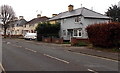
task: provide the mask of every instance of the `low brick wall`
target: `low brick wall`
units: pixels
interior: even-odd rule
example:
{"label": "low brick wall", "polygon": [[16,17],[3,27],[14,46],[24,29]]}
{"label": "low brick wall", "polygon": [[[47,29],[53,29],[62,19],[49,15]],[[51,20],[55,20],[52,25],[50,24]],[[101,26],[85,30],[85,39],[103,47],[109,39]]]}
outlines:
{"label": "low brick wall", "polygon": [[63,39],[61,38],[56,38],[46,37],[42,37],[42,42],[51,43],[62,44],[63,43]]}
{"label": "low brick wall", "polygon": [[51,43],[51,38],[49,37],[42,37],[42,41],[47,43]]}
{"label": "low brick wall", "polygon": [[82,42],[89,43],[89,39],[77,38],[71,38],[71,45],[74,45],[80,42],[81,41]]}
{"label": "low brick wall", "polygon": [[[6,38],[23,38],[23,35],[6,35]],[[2,35],[3,37],[5,36],[3,35]]]}
{"label": "low brick wall", "polygon": [[61,38],[52,38],[52,43],[61,44],[63,43],[63,39]]}

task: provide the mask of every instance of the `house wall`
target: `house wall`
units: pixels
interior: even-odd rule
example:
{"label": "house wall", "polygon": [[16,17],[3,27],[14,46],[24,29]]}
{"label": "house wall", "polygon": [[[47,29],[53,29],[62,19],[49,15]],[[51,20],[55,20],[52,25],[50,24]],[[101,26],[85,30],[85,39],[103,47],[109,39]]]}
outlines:
{"label": "house wall", "polygon": [[[81,28],[82,28],[82,37],[75,37],[78,38],[84,38],[84,39],[88,38],[87,33],[85,28],[89,25],[97,23],[102,23],[107,22],[110,20],[100,19],[87,19],[81,16],[81,21],[78,23],[75,22],[75,17],[65,19],[61,19],[61,38],[63,38],[65,40],[70,40],[70,37],[68,35],[68,30],[67,29]],[[64,32],[62,31],[65,30],[66,31],[66,35],[63,35]]]}
{"label": "house wall", "polygon": [[15,33],[14,31],[15,34],[13,35],[22,35],[23,34],[22,29],[23,31],[23,27],[21,26],[16,26],[18,27],[14,27],[15,29]]}
{"label": "house wall", "polygon": [[23,28],[23,35],[26,35],[24,34],[28,32],[32,33],[32,30],[34,32],[38,24],[39,23],[33,24],[32,25],[28,24],[27,23],[26,27]]}
{"label": "house wall", "polygon": [[[73,18],[62,19],[61,22],[61,38],[63,38],[65,40],[70,40],[70,38],[67,34],[68,34],[68,30],[67,29],[81,28],[85,28],[84,27],[81,23],[80,25],[80,21],[79,23],[77,22],[75,22],[75,18],[77,17],[71,17]],[[63,36],[63,30],[67,31],[66,32],[66,37],[64,34]],[[81,22],[84,20],[83,16],[82,18],[81,16]]]}

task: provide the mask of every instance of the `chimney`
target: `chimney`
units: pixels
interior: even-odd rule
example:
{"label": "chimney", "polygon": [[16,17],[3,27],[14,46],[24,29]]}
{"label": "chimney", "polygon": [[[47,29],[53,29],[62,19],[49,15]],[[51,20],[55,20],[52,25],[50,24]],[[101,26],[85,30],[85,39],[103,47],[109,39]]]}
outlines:
{"label": "chimney", "polygon": [[41,17],[41,14],[37,14],[37,18]]}
{"label": "chimney", "polygon": [[18,20],[18,17],[14,17],[14,20]]}
{"label": "chimney", "polygon": [[24,19],[24,17],[23,16],[19,16],[19,20]]}
{"label": "chimney", "polygon": [[74,6],[70,4],[68,7],[68,11],[71,12],[69,11],[73,11]]}
{"label": "chimney", "polygon": [[57,14],[52,14],[52,17],[57,16]]}

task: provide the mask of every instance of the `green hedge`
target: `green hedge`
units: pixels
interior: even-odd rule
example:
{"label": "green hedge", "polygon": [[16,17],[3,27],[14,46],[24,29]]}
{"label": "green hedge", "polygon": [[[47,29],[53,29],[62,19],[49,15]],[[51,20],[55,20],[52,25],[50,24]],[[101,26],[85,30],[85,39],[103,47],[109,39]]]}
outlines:
{"label": "green hedge", "polygon": [[78,43],[73,46],[88,46],[88,43],[80,41]]}
{"label": "green hedge", "polygon": [[90,25],[86,28],[90,42],[95,46],[108,47],[119,47],[120,43],[120,23],[114,22],[110,22],[112,23],[106,23],[98,24]]}
{"label": "green hedge", "polygon": [[37,36],[37,40],[41,41],[42,39],[42,37],[59,37],[60,25],[60,23],[52,24],[48,22],[42,22],[44,23],[39,23],[37,27],[36,26]]}

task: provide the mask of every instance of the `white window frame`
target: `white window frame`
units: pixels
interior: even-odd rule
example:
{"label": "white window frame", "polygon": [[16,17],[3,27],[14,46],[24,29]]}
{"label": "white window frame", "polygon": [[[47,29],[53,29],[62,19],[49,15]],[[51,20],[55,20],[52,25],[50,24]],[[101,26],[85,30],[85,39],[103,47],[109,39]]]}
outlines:
{"label": "white window frame", "polygon": [[[78,37],[82,37],[82,29],[74,29],[73,32],[73,37]],[[77,35],[75,36],[75,31],[77,31]],[[81,33],[81,36],[78,34]]]}
{"label": "white window frame", "polygon": [[81,22],[81,18],[82,17],[78,16],[76,17],[75,18],[75,23],[80,23]]}

